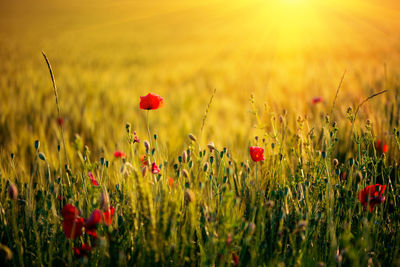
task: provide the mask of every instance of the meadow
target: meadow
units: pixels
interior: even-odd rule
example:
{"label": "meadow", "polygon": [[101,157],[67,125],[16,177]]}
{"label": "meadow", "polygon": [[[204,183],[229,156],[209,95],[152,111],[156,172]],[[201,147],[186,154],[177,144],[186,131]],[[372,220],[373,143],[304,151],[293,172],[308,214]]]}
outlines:
{"label": "meadow", "polygon": [[29,1],[0,1],[0,266],[111,266],[400,266],[400,171],[398,162],[400,145],[400,34],[400,5],[395,1],[294,0],[206,1]]}

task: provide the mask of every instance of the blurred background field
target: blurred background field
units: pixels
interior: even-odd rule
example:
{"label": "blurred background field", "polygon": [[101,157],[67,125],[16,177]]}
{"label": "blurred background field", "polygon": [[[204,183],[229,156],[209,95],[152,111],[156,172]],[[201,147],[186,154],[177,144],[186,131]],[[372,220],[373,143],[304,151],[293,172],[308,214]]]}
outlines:
{"label": "blurred background field", "polygon": [[[164,97],[166,106],[150,115],[152,131],[158,133],[169,156],[180,152],[189,132],[198,135],[206,106],[214,88],[216,92],[202,138],[203,143],[213,140],[217,145],[232,147],[232,152],[241,157],[246,155],[248,143],[255,134],[263,134],[254,129],[255,121],[249,100],[253,92],[260,115],[265,114],[263,103],[267,102],[273,112],[279,114],[286,108],[289,118],[295,118],[299,115],[306,116],[317,125],[330,110],[337,87],[343,72],[347,70],[334,113],[335,119],[344,127],[349,127],[348,121],[342,119],[348,106],[353,107],[371,93],[390,88],[389,93],[365,105],[360,112],[360,121],[370,118],[378,135],[389,133],[398,122],[396,102],[400,74],[400,7],[396,1],[353,1],[272,0],[266,1],[89,1],[0,1],[0,146],[2,157],[14,151],[19,159],[30,161],[30,148],[34,140],[39,139],[45,152],[50,156],[58,144],[56,107],[47,68],[41,54],[42,50],[46,52],[53,66],[60,95],[62,113],[67,139],[72,141],[76,132],[99,155],[109,156],[116,148],[125,149],[125,123],[130,121],[141,138],[145,136],[145,113],[138,108],[139,96],[154,92]],[[324,102],[313,106],[310,100],[315,97],[322,97]]]}

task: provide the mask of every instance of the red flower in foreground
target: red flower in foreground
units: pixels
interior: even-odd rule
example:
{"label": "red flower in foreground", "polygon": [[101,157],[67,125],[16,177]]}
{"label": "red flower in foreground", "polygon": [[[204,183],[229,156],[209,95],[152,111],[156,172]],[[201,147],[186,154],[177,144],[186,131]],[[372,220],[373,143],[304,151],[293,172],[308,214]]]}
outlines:
{"label": "red flower in foreground", "polygon": [[112,220],[115,210],[113,207],[111,207],[103,213],[104,218],[104,222],[106,225],[110,225],[112,222]]}
{"label": "red flower in foreground", "polygon": [[157,174],[160,173],[160,169],[159,168],[156,164],[157,163],[153,163],[152,166],[151,170],[153,174]]}
{"label": "red flower in foreground", "polygon": [[257,162],[265,160],[264,157],[263,152],[264,154],[264,149],[260,147],[255,146],[251,146],[249,149],[249,152],[251,157],[254,162]]}
{"label": "red flower in foreground", "polygon": [[163,106],[163,99],[161,96],[151,93],[148,94],[148,95],[140,97],[140,109],[150,110],[154,110],[159,108]]}
{"label": "red flower in foreground", "polygon": [[90,179],[92,184],[95,186],[99,186],[99,182],[95,179],[93,174],[92,172],[88,172],[88,175]]}
{"label": "red flower in foreground", "polygon": [[375,205],[385,202],[386,198],[385,196],[382,196],[383,192],[385,191],[386,185],[383,185],[378,184],[374,185],[371,185],[366,187],[359,193],[358,198],[363,206],[364,206],[364,210],[369,204],[369,212],[373,211]]}
{"label": "red flower in foreground", "polygon": [[237,254],[236,253],[232,253],[233,266],[235,266],[235,267],[239,265],[239,258]]}
{"label": "red flower in foreground", "polygon": [[82,257],[87,256],[88,253],[90,252],[91,248],[87,243],[85,243],[80,246],[82,247],[75,247],[73,248],[75,257],[79,257],[78,258]]}
{"label": "red flower in foreground", "polygon": [[315,106],[315,104],[323,102],[323,98],[321,97],[316,97],[312,99],[312,104],[314,104]]}
{"label": "red flower in foreground", "polygon": [[62,211],[62,215],[64,219],[63,224],[64,232],[66,237],[74,239],[82,235],[82,230],[84,223],[84,219],[80,217],[79,218],[79,213],[78,209],[74,206],[70,204],[66,204],[68,205],[65,205]]}
{"label": "red flower in foreground", "polygon": [[127,155],[123,152],[118,150],[114,152],[114,156],[117,158],[125,158],[126,156]]}
{"label": "red flower in foreground", "polygon": [[96,234],[97,226],[101,221],[102,219],[102,214],[100,210],[96,209],[97,210],[94,210],[87,221],[85,226],[86,232],[94,237],[97,237],[97,232]]}

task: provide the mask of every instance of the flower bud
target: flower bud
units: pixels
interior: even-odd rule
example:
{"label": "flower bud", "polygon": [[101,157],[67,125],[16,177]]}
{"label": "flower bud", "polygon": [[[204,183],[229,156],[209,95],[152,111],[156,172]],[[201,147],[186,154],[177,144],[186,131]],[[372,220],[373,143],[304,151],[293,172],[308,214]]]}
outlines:
{"label": "flower bud", "polygon": [[146,139],[144,142],[145,150],[146,148],[146,152],[148,155],[150,148],[150,144]]}
{"label": "flower bud", "polygon": [[41,160],[46,161],[46,157],[44,153],[40,152],[39,153],[38,155]]}
{"label": "flower bud", "polygon": [[15,200],[17,200],[18,194],[18,190],[15,184],[10,184],[8,191],[8,192],[10,199]]}
{"label": "flower bud", "polygon": [[35,141],[34,145],[35,149],[39,149],[40,145],[40,141],[39,140],[35,140]]}
{"label": "flower bud", "polygon": [[337,158],[333,159],[332,165],[333,163],[334,168],[337,168],[339,163],[338,159]]}

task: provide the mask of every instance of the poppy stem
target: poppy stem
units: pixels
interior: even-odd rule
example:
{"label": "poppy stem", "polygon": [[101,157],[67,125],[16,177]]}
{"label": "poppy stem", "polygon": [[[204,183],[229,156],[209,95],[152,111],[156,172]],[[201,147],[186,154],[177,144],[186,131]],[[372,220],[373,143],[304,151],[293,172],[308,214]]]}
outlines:
{"label": "poppy stem", "polygon": [[148,134],[150,145],[152,148],[152,143],[149,125],[149,110],[147,110],[146,118],[146,122]]}

